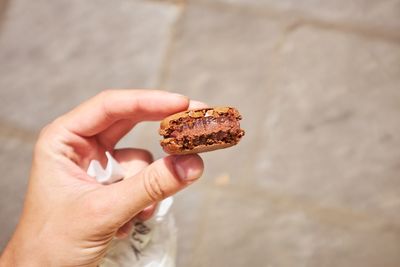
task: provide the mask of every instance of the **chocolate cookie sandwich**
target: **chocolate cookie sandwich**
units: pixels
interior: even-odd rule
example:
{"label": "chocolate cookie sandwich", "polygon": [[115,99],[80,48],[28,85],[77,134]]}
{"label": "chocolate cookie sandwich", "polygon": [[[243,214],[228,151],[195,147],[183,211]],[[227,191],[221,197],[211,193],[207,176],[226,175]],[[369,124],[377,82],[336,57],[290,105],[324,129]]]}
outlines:
{"label": "chocolate cookie sandwich", "polygon": [[172,115],[166,118],[161,122],[159,132],[164,138],[160,143],[166,153],[173,154],[181,154],[200,153],[225,148],[236,145],[244,134],[244,130],[240,128],[240,123],[241,117],[237,109],[230,107],[217,107],[213,108],[205,108],[186,111]]}

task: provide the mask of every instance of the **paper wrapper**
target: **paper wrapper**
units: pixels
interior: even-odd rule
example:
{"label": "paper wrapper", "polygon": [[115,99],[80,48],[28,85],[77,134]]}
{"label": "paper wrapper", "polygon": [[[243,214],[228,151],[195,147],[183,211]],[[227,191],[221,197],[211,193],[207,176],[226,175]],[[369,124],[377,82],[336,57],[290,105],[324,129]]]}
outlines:
{"label": "paper wrapper", "polygon": [[[152,219],[145,222],[138,221],[134,221],[134,226],[130,235],[124,239],[114,239],[103,261],[100,265],[102,267],[175,267],[176,249],[177,237],[176,232],[176,228],[173,216],[168,212],[173,203],[173,198],[169,197],[159,203],[159,205]],[[90,176],[96,178],[97,181],[103,184],[110,184],[124,179],[125,171],[109,152],[105,152],[108,160],[105,170],[97,160],[92,160],[89,165],[87,172]]]}

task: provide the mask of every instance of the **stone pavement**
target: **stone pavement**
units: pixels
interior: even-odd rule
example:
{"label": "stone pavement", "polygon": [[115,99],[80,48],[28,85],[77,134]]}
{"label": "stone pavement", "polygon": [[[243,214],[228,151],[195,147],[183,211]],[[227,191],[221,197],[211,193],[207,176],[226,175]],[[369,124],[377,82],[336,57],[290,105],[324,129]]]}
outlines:
{"label": "stone pavement", "polygon": [[[17,0],[4,2],[0,1],[0,164],[0,248],[4,246],[17,222],[26,186],[32,148],[37,132],[45,124],[85,99],[106,88],[144,88],[159,87],[178,92],[213,105],[234,105],[243,113],[246,135],[239,146],[222,151],[205,154],[206,171],[201,181],[177,195],[174,209],[179,229],[178,266],[192,267],[209,266],[266,266],[270,267],[303,266],[364,266],[400,266],[400,40],[400,0],[384,1],[362,0],[347,1],[287,0],[192,0],[148,1],[144,0],[86,1]],[[145,123],[121,141],[120,146],[136,146],[149,149],[158,157],[163,156],[158,144],[157,123]]]}

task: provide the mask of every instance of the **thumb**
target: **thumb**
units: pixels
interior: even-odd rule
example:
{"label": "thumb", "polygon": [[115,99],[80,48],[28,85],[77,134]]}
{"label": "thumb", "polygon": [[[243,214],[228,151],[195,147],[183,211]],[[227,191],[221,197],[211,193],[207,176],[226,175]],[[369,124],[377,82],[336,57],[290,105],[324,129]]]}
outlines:
{"label": "thumb", "polygon": [[105,188],[112,200],[113,206],[112,217],[120,223],[123,224],[145,208],[153,203],[158,202],[176,193],[195,181],[202,175],[204,167],[202,159],[195,153],[190,155],[176,156],[168,156],[154,162],[137,174],[130,178],[109,186]]}

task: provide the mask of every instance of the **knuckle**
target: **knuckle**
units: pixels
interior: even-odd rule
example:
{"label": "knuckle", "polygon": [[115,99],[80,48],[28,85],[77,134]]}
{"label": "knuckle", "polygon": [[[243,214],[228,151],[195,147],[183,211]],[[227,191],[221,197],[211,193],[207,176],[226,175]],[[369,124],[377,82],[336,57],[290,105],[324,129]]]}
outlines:
{"label": "knuckle", "polygon": [[156,168],[147,168],[144,172],[143,182],[146,193],[149,199],[154,202],[157,202],[165,198],[165,192],[162,187],[161,181],[162,177],[159,172]]}
{"label": "knuckle", "polygon": [[45,125],[41,130],[40,130],[38,138],[40,139],[44,137],[45,137],[49,130],[50,126],[50,124]]}
{"label": "knuckle", "polygon": [[114,118],[113,114],[110,111],[108,101],[111,97],[113,95],[113,91],[115,90],[109,89],[105,90],[104,90],[98,94],[98,99],[99,97],[102,106],[103,112],[105,115],[109,120],[113,120]]}
{"label": "knuckle", "polygon": [[62,117],[59,117],[50,123],[46,125],[40,130],[36,144],[36,148],[37,147],[47,146],[50,142],[54,142],[57,138],[57,136],[59,136],[63,133],[64,133],[65,129],[63,125]]}
{"label": "knuckle", "polygon": [[52,134],[54,126],[54,122],[53,122],[49,124],[48,124],[41,129],[38,135],[38,136],[34,149],[35,152],[39,152],[48,147],[48,143],[55,138],[52,137]]}
{"label": "knuckle", "polygon": [[63,118],[61,117],[59,117],[57,118],[42,128],[39,133],[39,139],[47,139],[51,138],[54,134],[55,133],[61,132],[63,129],[62,127],[63,123]]}
{"label": "knuckle", "polygon": [[139,113],[143,110],[141,101],[139,101],[139,98],[135,97],[131,99],[131,103],[129,111],[133,114],[138,113]]}

